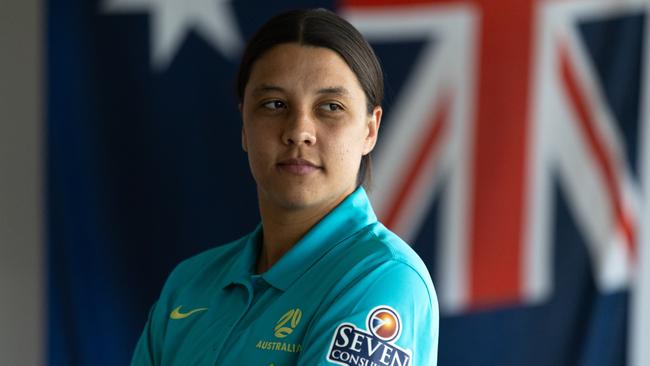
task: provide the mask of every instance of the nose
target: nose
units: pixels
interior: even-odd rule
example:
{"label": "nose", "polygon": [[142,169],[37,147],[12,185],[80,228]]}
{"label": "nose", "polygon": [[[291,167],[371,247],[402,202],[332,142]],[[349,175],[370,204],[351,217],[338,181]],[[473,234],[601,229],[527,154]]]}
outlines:
{"label": "nose", "polygon": [[316,143],[315,122],[308,111],[294,111],[289,117],[283,131],[282,138],[283,143],[287,145],[305,145],[310,146]]}

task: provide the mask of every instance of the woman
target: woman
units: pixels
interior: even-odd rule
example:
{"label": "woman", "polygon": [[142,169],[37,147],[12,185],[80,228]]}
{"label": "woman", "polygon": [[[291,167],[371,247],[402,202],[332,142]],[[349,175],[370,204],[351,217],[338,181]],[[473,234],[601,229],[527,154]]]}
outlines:
{"label": "woman", "polygon": [[262,225],[247,236],[184,261],[171,274],[153,308],[134,355],[131,365],[436,365],[438,337],[438,309],[435,291],[425,266],[408,245],[377,221],[362,185],[368,174],[369,156],[375,145],[382,114],[383,81],[381,68],[371,48],[356,29],[329,10],[290,11],[273,18],[256,33],[245,50],[238,77],[238,93],[243,121],[242,141],[257,188]]}

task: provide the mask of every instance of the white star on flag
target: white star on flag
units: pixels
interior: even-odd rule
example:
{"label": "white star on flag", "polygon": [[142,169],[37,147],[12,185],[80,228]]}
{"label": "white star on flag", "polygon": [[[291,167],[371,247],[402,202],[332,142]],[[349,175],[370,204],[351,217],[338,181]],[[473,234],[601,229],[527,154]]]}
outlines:
{"label": "white star on flag", "polygon": [[235,15],[228,0],[105,0],[103,10],[108,13],[127,13],[148,12],[152,15],[151,24],[151,58],[152,66],[159,71],[168,67],[178,49],[189,32],[193,30],[209,42],[226,57],[230,59],[235,59],[243,46],[243,38],[238,27]]}

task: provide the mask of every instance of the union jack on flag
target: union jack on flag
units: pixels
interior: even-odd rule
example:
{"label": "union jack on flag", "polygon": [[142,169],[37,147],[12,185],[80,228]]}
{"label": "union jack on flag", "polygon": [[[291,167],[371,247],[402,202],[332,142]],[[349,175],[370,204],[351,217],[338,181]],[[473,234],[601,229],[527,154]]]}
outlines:
{"label": "union jack on flag", "polygon": [[[648,245],[648,235],[643,229],[644,189],[642,176],[650,163],[647,113],[643,107],[648,84],[644,66],[648,64],[646,33],[647,3],[641,1],[615,2],[610,1],[472,2],[421,2],[389,4],[361,1],[346,2],[345,13],[370,39],[396,42],[417,39],[425,42],[409,77],[391,112],[375,168],[374,203],[385,223],[425,253],[431,253],[441,305],[447,315],[481,310],[486,318],[500,307],[539,306],[558,332],[577,332],[570,355],[546,354],[540,359],[531,358],[520,364],[573,364],[567,359],[586,364],[597,357],[594,323],[603,322],[597,318],[583,324],[583,329],[561,323],[562,316],[550,303],[567,301],[556,284],[566,277],[585,276],[577,270],[564,273],[555,259],[570,252],[567,241],[579,242],[597,289],[592,298],[630,288],[640,245]],[[600,351],[618,365],[625,359],[612,356],[613,336],[625,337],[623,324],[610,324]],[[482,362],[458,355],[445,359],[452,365],[459,359],[473,360],[467,364],[509,364],[503,350],[496,348],[477,357],[493,361]],[[631,332],[639,329],[648,316],[639,310],[628,318]],[[565,209],[574,226],[570,234],[558,218],[560,209]],[[556,334],[528,336],[539,344],[550,343]],[[520,323],[507,320],[482,335]],[[445,325],[443,320],[440,357],[445,357]],[[533,320],[526,320],[530,331],[545,329]],[[461,332],[452,341],[461,342],[469,336]]]}

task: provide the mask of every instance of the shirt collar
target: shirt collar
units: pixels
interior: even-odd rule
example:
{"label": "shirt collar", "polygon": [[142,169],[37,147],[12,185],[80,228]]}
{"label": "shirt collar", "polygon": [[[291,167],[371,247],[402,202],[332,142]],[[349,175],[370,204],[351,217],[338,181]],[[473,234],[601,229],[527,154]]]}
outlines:
{"label": "shirt collar", "polygon": [[223,287],[226,287],[232,284],[240,284],[245,285],[250,282],[250,278],[254,271],[254,267],[256,263],[260,248],[262,232],[262,225],[260,224],[249,234],[245,237],[240,245],[241,249],[237,252],[237,256],[233,262],[224,279]]}
{"label": "shirt collar", "polygon": [[279,289],[284,291],[319,259],[338,243],[367,226],[378,221],[372,208],[367,195],[363,187],[359,187],[319,222],[290,250],[262,276],[266,282]]}

